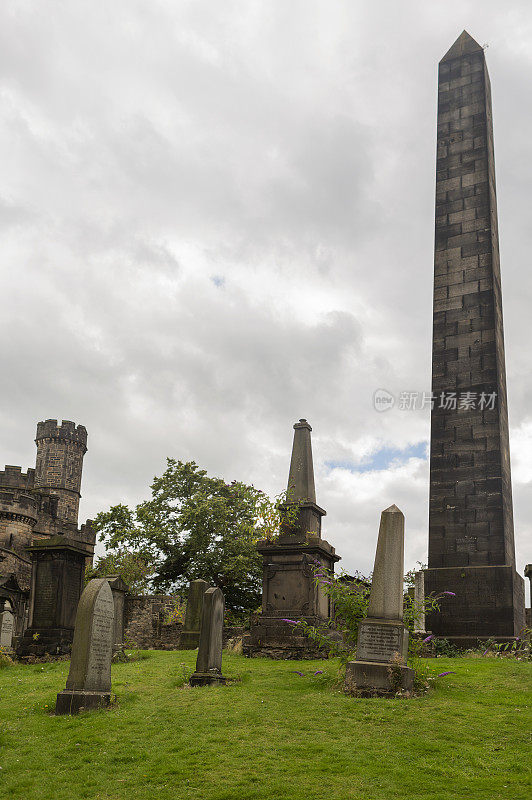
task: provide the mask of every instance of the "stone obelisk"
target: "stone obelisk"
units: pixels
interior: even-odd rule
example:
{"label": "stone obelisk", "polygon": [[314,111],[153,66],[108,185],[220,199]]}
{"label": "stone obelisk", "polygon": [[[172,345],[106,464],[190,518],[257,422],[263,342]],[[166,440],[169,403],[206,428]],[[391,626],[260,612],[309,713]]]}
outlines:
{"label": "stone obelisk", "polygon": [[244,640],[244,653],[249,656],[263,656],[280,659],[301,658],[315,658],[323,655],[317,646],[304,636],[297,634],[297,626],[284,620],[303,620],[316,626],[330,618],[331,605],[321,586],[316,586],[314,579],[314,568],[318,563],[323,571],[333,572],[335,563],[339,558],[330,544],[321,538],[321,519],[327,513],[316,504],[316,499],[311,442],[311,425],[302,418],[294,427],[294,437],[285,508],[285,519],[279,535],[273,540],[261,540],[256,547],[263,557],[262,611],[251,618],[250,633]]}
{"label": "stone obelisk", "polygon": [[503,326],[490,83],[483,49],[465,30],[439,63],[433,352],[430,483],[429,557],[424,586],[426,593],[448,591],[456,593],[443,601],[441,613],[430,615],[426,628],[465,645],[483,636],[510,637],[517,635],[524,624],[524,584],[515,567]]}

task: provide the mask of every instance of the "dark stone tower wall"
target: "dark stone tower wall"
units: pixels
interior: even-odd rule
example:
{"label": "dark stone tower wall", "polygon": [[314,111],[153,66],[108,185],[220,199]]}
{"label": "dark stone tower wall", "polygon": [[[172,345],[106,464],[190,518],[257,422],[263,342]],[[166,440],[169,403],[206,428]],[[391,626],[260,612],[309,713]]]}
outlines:
{"label": "dark stone tower wall", "polygon": [[[490,83],[483,50],[465,31],[439,63],[433,351],[432,391],[435,398],[431,421],[431,438],[428,591],[455,591],[457,600],[446,602],[441,614],[430,621],[435,632],[448,636],[517,635],[521,622],[520,578],[515,571],[515,563],[500,270]],[[455,393],[457,407],[441,407],[442,394],[449,404],[449,393]]]}
{"label": "dark stone tower wall", "polygon": [[37,453],[35,473],[35,488],[57,498],[57,519],[77,526],[83,461],[83,457],[87,450],[87,432],[84,426],[65,420],[59,426],[56,419],[38,423],[36,437]]}

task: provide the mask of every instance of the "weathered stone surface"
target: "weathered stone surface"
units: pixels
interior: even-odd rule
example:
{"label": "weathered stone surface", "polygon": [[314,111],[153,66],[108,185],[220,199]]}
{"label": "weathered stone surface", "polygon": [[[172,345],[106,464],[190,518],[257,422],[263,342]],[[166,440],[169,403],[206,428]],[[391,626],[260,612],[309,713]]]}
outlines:
{"label": "weathered stone surface", "polygon": [[424,609],[425,599],[425,592],[424,571],[421,570],[414,573],[414,601],[417,614],[414,624],[414,633],[424,633],[426,629],[425,626],[425,613]]}
{"label": "weathered stone surface", "polygon": [[397,653],[406,661],[408,650],[408,632],[403,623],[390,622],[371,618],[366,618],[360,623],[358,635],[357,654],[357,660],[383,662],[389,662]]}
{"label": "weathered stone surface", "polygon": [[403,612],[403,579],[404,557],[404,516],[397,506],[393,505],[382,512],[381,517],[375,561],[367,617],[385,620],[399,620],[402,624]]}
{"label": "weathered stone surface", "polygon": [[251,617],[250,634],[244,638],[243,651],[245,655],[287,659],[316,658],[323,654],[307,637],[299,635],[295,626],[285,623],[284,619],[303,620],[313,625],[318,625],[329,619],[332,611],[329,599],[321,586],[316,586],[313,569],[319,565],[324,573],[334,573],[334,563],[340,559],[330,544],[321,538],[321,518],[327,513],[315,503],[315,491],[310,434],[312,429],[308,422],[302,419],[294,425],[294,438],[288,484],[289,501],[285,508],[291,507],[297,513],[285,517],[280,534],[274,541],[260,540],[256,547],[263,557],[262,612]]}
{"label": "weathered stone surface", "polygon": [[196,649],[199,645],[200,631],[202,619],[202,615],[204,596],[209,586],[207,581],[199,579],[190,582],[186,609],[184,626],[181,632],[180,643],[180,649]]}
{"label": "weathered stone surface", "polygon": [[192,686],[216,683],[226,683],[222,673],[223,622],[224,618],[224,599],[223,594],[219,588],[208,588],[204,594],[199,647],[195,673],[189,678]]}
{"label": "weathered stone surface", "polygon": [[82,588],[85,564],[90,552],[78,542],[59,535],[46,539],[40,540],[27,549],[32,559],[32,589],[30,615],[30,625],[16,649],[19,656],[51,654],[64,654],[70,652],[74,631],[76,611]]}
{"label": "weathered stone surface", "polygon": [[[515,566],[501,287],[498,235],[490,83],[483,48],[464,31],[441,61],[439,66],[433,355],[432,393],[435,399],[431,417],[429,560],[426,579],[432,588],[454,591],[457,584],[471,579],[470,591],[461,591],[465,604],[444,604],[437,624],[434,616],[427,623],[431,630],[436,623],[443,636],[484,635],[490,617],[489,606],[476,603],[478,617],[472,618],[469,602],[477,593],[474,568]],[[499,603],[507,609],[503,622],[485,634],[514,636],[521,623],[524,609],[513,605],[519,593],[504,591]],[[493,583],[486,595],[493,595],[500,584],[493,569],[484,576]],[[478,399],[495,395],[494,408],[482,407]],[[455,392],[456,407],[441,404],[441,398]],[[445,569],[449,583],[442,585],[440,569]],[[474,406],[467,402],[467,396],[476,398]]]}
{"label": "weathered stone surface", "polygon": [[111,687],[111,664],[114,636],[114,604],[112,592],[107,579],[92,579],[87,586],[79,602],[77,614],[70,666],[65,690],[57,695],[56,713],[74,713],[81,708],[98,707],[109,703]]}
{"label": "weathered stone surface", "polygon": [[410,668],[403,665],[393,665],[397,683],[394,685],[390,675],[390,664],[358,660],[348,663],[346,667],[345,688],[348,693],[354,693],[362,691],[385,693],[400,689],[407,691],[412,691],[415,672]]}
{"label": "weathered stone surface", "polygon": [[124,649],[125,619],[125,598],[129,591],[129,587],[125,582],[120,575],[106,577],[112,591],[114,606],[114,624],[113,647],[114,651],[118,651]]}

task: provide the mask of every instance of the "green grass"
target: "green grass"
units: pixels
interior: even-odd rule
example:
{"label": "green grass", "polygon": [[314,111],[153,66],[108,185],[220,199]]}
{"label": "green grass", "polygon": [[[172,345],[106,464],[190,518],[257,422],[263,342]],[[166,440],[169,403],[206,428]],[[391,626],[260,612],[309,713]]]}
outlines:
{"label": "green grass", "polygon": [[[12,800],[178,800],[182,798],[202,800],[377,800],[530,799],[531,688],[532,664],[507,660],[483,659],[439,659],[427,661],[432,675],[451,669],[458,673],[437,680],[429,695],[414,699],[352,699],[335,687],[338,662],[277,662],[224,654],[224,674],[241,679],[225,687],[187,687],[185,678],[193,671],[195,653],[150,651],[146,659],[113,666],[113,687],[119,703],[110,710],[84,713],[76,717],[54,717],[55,694],[64,688],[68,666],[67,661],[0,669],[0,797]],[[325,670],[323,676],[312,676],[317,669]]]}

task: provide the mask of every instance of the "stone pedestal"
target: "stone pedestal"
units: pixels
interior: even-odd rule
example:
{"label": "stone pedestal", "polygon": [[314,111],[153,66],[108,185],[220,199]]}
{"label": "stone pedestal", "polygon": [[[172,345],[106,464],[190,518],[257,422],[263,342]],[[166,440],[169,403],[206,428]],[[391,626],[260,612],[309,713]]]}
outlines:
{"label": "stone pedestal", "polygon": [[203,594],[203,604],[200,635],[199,647],[195,673],[190,677],[189,681],[191,686],[215,684],[225,684],[226,680],[222,674],[222,656],[223,636],[224,602],[223,594],[219,588],[210,588]]}
{"label": "stone pedestal", "polygon": [[56,714],[76,714],[80,709],[98,708],[109,704],[111,689],[111,664],[114,636],[114,604],[112,592],[107,579],[92,579],[87,586],[79,602],[76,620],[69,674],[66,683],[66,689],[58,694],[56,704]]}
{"label": "stone pedestal", "polygon": [[330,600],[321,586],[316,586],[314,579],[314,569],[319,562],[323,571],[333,573],[334,565],[339,559],[332,545],[316,536],[299,537],[281,536],[276,542],[262,541],[256,546],[263,557],[263,579],[262,612],[251,617],[249,635],[244,637],[243,648],[244,654],[251,657],[258,656],[280,659],[311,659],[323,657],[327,654],[305,636],[298,635],[297,628],[283,620],[304,621],[313,626],[321,625],[329,619],[331,614]]}
{"label": "stone pedestal", "polygon": [[27,548],[32,560],[32,577],[30,623],[17,647],[17,656],[53,654],[69,654],[72,644],[77,607],[83,585],[85,562],[88,556],[88,549],[60,534],[49,539],[40,541]]}
{"label": "stone pedestal", "polygon": [[439,594],[445,591],[453,592],[455,596],[444,596],[440,602],[441,612],[427,614],[427,624],[433,635],[447,638],[456,645],[466,648],[476,646],[478,639],[494,638],[502,641],[520,635],[525,625],[524,580],[511,565],[504,566],[460,567],[447,567],[425,570],[425,592]]}
{"label": "stone pedestal", "polygon": [[198,648],[199,644],[204,595],[209,587],[209,583],[201,579],[190,581],[185,618],[184,627],[180,634],[179,649],[194,649]]}

